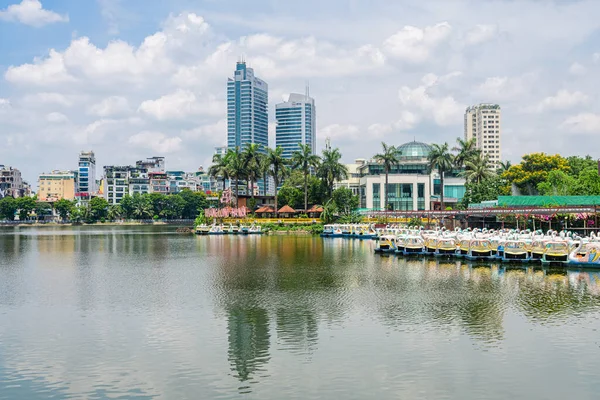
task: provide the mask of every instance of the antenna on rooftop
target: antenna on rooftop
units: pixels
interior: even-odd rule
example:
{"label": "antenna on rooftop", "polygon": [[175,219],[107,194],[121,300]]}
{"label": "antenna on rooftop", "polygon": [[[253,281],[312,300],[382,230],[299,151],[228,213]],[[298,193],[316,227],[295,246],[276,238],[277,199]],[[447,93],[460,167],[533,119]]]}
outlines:
{"label": "antenna on rooftop", "polygon": [[309,98],[310,96],[310,86],[309,81],[306,81],[306,85],[305,92],[306,98]]}

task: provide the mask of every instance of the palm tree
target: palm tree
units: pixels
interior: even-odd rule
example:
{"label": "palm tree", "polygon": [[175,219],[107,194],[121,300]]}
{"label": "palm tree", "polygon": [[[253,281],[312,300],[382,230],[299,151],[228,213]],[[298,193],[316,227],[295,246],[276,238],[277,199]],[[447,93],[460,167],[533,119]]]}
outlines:
{"label": "palm tree", "polygon": [[[267,194],[267,187],[268,177],[270,174],[271,165],[268,157],[268,153],[266,154],[262,154],[261,152],[259,160],[259,170],[262,175],[263,181],[263,195],[266,196]],[[267,147],[267,151],[269,150]]]}
{"label": "palm tree", "polygon": [[384,192],[385,198],[385,208],[386,212],[389,208],[388,187],[388,180],[389,172],[392,166],[398,165],[400,161],[401,151],[394,146],[388,146],[386,143],[382,142],[382,146],[383,152],[375,155],[374,160],[379,163],[383,164],[385,173],[385,188]]}
{"label": "palm tree", "polygon": [[152,205],[150,201],[148,201],[147,197],[144,197],[138,194],[137,194],[132,197],[133,205],[133,209],[132,213],[135,218],[142,219],[151,218],[154,210]]}
{"label": "palm tree", "polygon": [[300,151],[294,151],[291,158],[292,168],[296,169],[297,168],[301,170],[304,176],[304,207],[305,211],[308,210],[308,177],[311,172],[311,168],[317,168],[319,165],[320,157],[314,154],[310,145],[304,145],[300,143],[299,144]]}
{"label": "palm tree", "polygon": [[229,177],[229,170],[227,164],[227,160],[223,156],[219,154],[215,154],[212,160],[212,164],[208,171],[209,175],[217,180],[222,179],[223,181],[223,189],[225,189],[226,181]]}
{"label": "palm tree", "polygon": [[245,166],[245,174],[248,178],[250,183],[251,191],[251,198],[254,199],[254,184],[259,178],[261,174],[260,166],[261,152],[261,144],[248,143],[244,151],[243,155]]}
{"label": "palm tree", "polygon": [[116,220],[122,218],[124,215],[124,211],[122,207],[118,204],[114,204],[109,207],[108,212],[108,219],[111,220]]}
{"label": "palm tree", "polygon": [[442,144],[444,145],[432,144],[430,153],[428,157],[429,163],[429,171],[437,170],[440,176],[441,184],[441,205],[442,211],[444,208],[444,176],[445,172],[450,171],[453,166],[453,156],[449,151],[449,147],[447,143]]}
{"label": "palm tree", "polygon": [[480,150],[476,148],[476,139],[474,138],[464,140],[460,138],[457,138],[457,146],[451,149],[457,153],[454,157],[454,164],[458,169],[463,168],[468,161],[471,161],[476,158],[478,154],[482,154]]}
{"label": "palm tree", "polygon": [[511,161],[500,161],[499,163],[499,167],[497,170],[497,174],[500,175],[509,170],[512,166],[512,165]]}
{"label": "palm tree", "polygon": [[482,154],[478,154],[477,157],[465,163],[465,170],[460,174],[465,178],[467,182],[474,183],[479,183],[484,180],[489,178],[495,174],[490,170],[488,166],[490,161],[488,155],[483,156]]}
{"label": "palm tree", "polygon": [[246,170],[245,161],[243,155],[238,146],[234,149],[229,149],[226,154],[224,158],[225,158],[228,174],[232,180],[235,184],[234,190],[235,196],[235,203],[237,208],[239,193],[239,181],[244,178],[246,174]]}
{"label": "palm tree", "polygon": [[339,162],[341,158],[341,154],[338,148],[330,150],[323,150],[322,161],[318,173],[325,183],[328,191],[328,197],[331,198],[335,181],[340,180],[347,179],[348,175],[347,167]]}
{"label": "palm tree", "polygon": [[275,216],[278,212],[278,188],[280,181],[284,179],[289,173],[288,165],[288,161],[283,156],[283,148],[278,146],[275,150],[271,149],[268,149],[267,158],[270,166],[269,173],[273,177],[274,181],[275,189]]}

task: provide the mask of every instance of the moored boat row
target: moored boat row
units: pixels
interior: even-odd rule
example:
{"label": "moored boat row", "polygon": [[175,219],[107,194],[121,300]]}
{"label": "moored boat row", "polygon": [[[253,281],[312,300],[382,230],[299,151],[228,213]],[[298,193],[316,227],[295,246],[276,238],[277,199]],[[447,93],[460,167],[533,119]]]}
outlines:
{"label": "moored boat row", "polygon": [[263,232],[260,225],[251,224],[251,226],[243,225],[235,225],[231,224],[227,225],[221,224],[215,224],[209,225],[203,224],[196,227],[195,233],[199,235],[218,235],[239,234],[243,235],[256,234],[262,234]]}

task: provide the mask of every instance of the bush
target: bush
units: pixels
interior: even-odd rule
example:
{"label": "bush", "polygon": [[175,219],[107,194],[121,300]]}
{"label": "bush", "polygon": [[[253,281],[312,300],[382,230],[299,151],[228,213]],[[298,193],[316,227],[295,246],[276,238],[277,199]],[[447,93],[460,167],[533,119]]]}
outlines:
{"label": "bush", "polygon": [[323,225],[319,224],[314,224],[310,226],[309,231],[314,235],[320,235],[322,232],[323,234],[324,229]]}

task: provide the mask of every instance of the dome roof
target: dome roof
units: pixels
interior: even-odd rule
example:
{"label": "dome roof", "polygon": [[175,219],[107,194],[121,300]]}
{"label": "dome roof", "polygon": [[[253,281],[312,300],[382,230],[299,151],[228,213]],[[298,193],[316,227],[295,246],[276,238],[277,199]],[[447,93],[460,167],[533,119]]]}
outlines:
{"label": "dome roof", "polygon": [[397,148],[402,152],[401,157],[404,159],[414,159],[427,158],[431,150],[431,146],[427,144],[421,142],[413,141],[414,142],[409,142],[402,145]]}

